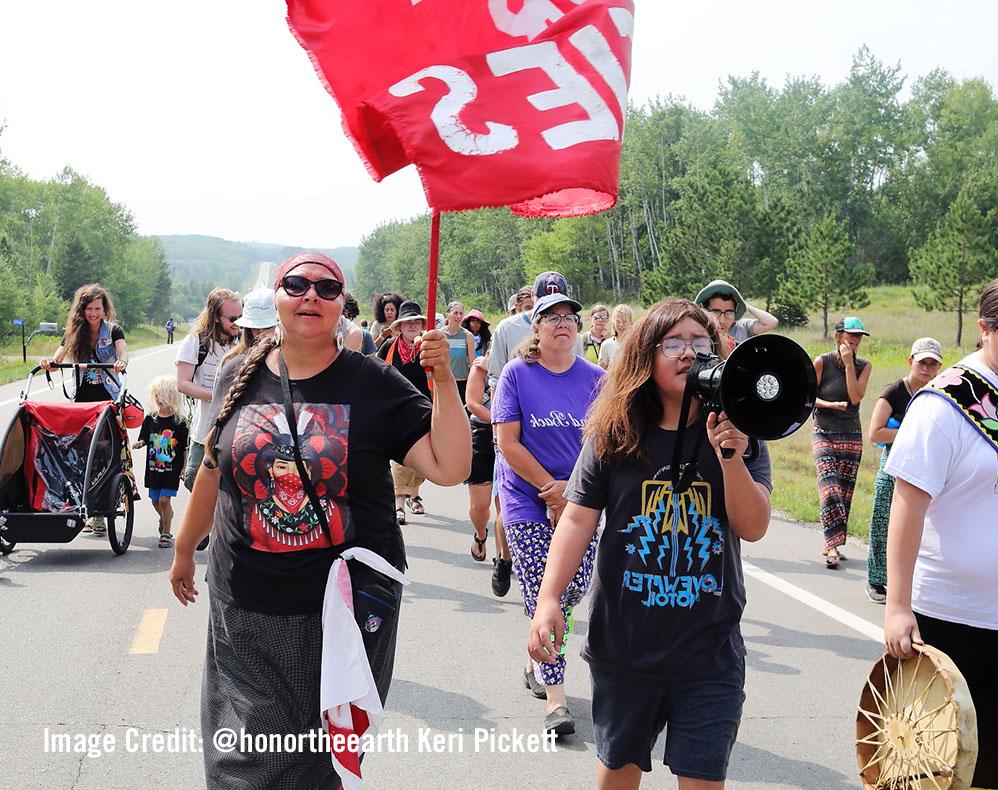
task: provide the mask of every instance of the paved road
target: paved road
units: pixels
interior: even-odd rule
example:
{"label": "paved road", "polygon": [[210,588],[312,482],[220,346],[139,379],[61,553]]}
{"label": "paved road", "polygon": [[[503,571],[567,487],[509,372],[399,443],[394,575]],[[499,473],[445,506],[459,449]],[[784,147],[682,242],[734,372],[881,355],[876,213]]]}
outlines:
{"label": "paved road", "polygon": [[[184,610],[172,599],[166,577],[170,554],[156,547],[155,515],[146,500],[139,504],[132,546],[124,556],[114,557],[105,539],[82,535],[65,546],[20,546],[0,564],[0,664],[4,670],[0,730],[0,788],[130,789],[144,786],[197,788],[205,786],[200,760],[190,741],[198,732],[199,689],[208,609],[203,602]],[[464,488],[443,489],[427,486],[428,515],[412,518],[406,529],[412,583],[405,593],[397,661],[382,749],[364,763],[370,788],[580,788],[592,785],[596,759],[591,726],[588,671],[577,655],[578,636],[571,647],[566,692],[578,722],[578,734],[551,753],[529,754],[502,752],[500,740],[476,742],[476,732],[504,736],[539,732],[544,708],[521,687],[527,622],[516,586],[504,600],[493,597],[489,586],[491,565],[471,562]],[[853,788],[859,786],[853,748],[855,707],[866,672],[881,652],[879,631],[883,612],[864,596],[865,553],[855,545],[839,572],[827,572],[818,561],[820,535],[812,528],[775,520],[765,540],[745,547],[748,600],[743,626],[749,652],[746,708],[729,775],[728,788]],[[173,369],[169,348],[138,351],[131,364],[132,388],[141,393],[150,376]],[[0,387],[0,424],[12,415],[20,385]],[[661,743],[654,773],[644,781],[649,788],[676,786],[661,762]],[[91,753],[57,753],[55,736],[68,734],[74,747],[93,745]],[[587,625],[582,615],[576,619],[580,637]]]}

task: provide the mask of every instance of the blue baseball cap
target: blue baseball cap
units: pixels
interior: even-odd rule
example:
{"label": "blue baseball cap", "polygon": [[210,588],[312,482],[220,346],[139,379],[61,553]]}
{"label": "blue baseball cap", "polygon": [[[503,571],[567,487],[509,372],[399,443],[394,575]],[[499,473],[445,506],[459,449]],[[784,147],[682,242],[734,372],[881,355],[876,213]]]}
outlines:
{"label": "blue baseball cap", "polygon": [[555,271],[549,271],[539,274],[535,279],[533,288],[536,298],[540,299],[543,296],[557,293],[568,294],[568,286],[566,278],[560,273]]}
{"label": "blue baseball cap", "polygon": [[579,313],[583,309],[581,304],[562,293],[552,293],[539,298],[536,302],[531,315],[531,320],[535,319],[540,315],[557,305],[564,303],[569,305],[575,313]]}
{"label": "blue baseball cap", "polygon": [[834,332],[843,332],[853,334],[860,334],[868,337],[870,334],[865,328],[862,322],[858,317],[852,316],[848,316],[838,321],[835,326]]}

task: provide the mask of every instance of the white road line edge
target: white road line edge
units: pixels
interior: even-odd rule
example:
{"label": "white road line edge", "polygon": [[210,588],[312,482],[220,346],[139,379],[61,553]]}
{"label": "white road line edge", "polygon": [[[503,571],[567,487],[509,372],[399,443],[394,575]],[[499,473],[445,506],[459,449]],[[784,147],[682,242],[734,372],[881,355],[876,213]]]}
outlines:
{"label": "white road line edge", "polygon": [[884,645],[884,633],[882,628],[874,625],[864,619],[809,592],[791,583],[748,562],[742,561],[745,574],[791,597],[809,607],[843,624],[878,643]]}
{"label": "white road line edge", "polygon": [[[139,355],[135,355],[131,357],[131,361],[137,361],[156,354],[161,353],[166,350],[170,350],[172,347],[168,345],[147,353]],[[0,407],[20,402],[20,396],[0,402]]]}

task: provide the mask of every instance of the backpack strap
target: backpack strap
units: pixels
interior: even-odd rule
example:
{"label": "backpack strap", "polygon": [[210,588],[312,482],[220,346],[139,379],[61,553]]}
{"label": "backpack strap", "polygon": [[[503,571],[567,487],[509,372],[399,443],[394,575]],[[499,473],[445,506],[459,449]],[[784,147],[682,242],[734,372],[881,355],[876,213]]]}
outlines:
{"label": "backpack strap", "polygon": [[988,380],[966,366],[956,365],[940,373],[935,379],[916,393],[912,400],[925,393],[932,393],[943,398],[967,420],[978,434],[998,453],[998,390]]}

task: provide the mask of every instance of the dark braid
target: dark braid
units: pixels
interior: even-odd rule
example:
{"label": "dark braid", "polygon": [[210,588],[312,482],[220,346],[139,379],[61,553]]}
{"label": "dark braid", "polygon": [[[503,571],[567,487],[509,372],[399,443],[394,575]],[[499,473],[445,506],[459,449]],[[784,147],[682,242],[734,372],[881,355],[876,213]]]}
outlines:
{"label": "dark braid", "polygon": [[278,344],[277,337],[273,334],[262,339],[251,348],[239,369],[230,387],[215,423],[205,440],[205,465],[211,468],[217,467],[216,445],[223,426],[237,406],[250,382],[260,366],[267,356]]}

